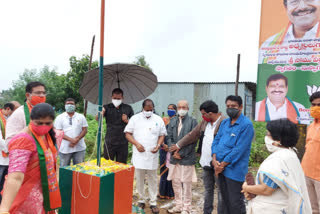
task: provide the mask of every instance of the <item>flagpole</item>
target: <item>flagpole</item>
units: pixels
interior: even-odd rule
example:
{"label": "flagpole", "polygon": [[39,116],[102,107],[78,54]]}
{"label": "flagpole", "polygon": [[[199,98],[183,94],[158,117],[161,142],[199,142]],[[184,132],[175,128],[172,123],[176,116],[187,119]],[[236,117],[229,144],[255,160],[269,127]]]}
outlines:
{"label": "flagpole", "polygon": [[102,126],[101,128],[102,123],[101,120],[103,119],[101,114],[99,113],[102,112],[103,84],[103,69],[104,49],[104,30],[105,10],[105,0],[101,0],[101,19],[100,24],[101,22],[100,31],[100,54],[99,73],[99,93],[98,104],[99,120],[98,118],[99,123],[98,127],[97,146],[97,165],[99,166],[101,165],[100,160],[101,162],[101,134],[102,136],[101,130]]}

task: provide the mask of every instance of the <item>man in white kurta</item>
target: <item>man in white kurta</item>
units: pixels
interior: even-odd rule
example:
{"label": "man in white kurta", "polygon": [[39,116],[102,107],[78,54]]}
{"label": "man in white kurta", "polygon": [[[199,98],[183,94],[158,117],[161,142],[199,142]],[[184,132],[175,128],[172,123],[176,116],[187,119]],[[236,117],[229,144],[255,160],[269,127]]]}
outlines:
{"label": "man in white kurta", "polygon": [[161,117],[153,113],[154,104],[151,100],[148,99],[143,102],[143,111],[133,116],[130,120],[124,131],[129,142],[133,144],[133,148],[132,163],[135,168],[136,183],[137,189],[139,195],[139,199],[138,203],[143,209],[145,205],[145,195],[144,191],[145,185],[145,176],[147,176],[148,187],[150,200],[150,208],[156,208],[157,188],[158,181],[157,176],[158,161],[159,157],[158,151],[160,147],[164,140],[166,133],[167,135],[165,125]]}

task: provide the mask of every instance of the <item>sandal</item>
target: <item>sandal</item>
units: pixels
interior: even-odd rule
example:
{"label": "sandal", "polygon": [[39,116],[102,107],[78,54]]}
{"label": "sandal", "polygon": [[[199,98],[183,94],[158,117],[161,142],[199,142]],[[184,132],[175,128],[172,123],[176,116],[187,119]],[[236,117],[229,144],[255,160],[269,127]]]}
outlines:
{"label": "sandal", "polygon": [[158,207],[156,206],[150,206],[150,208],[153,214],[159,214],[160,211]]}
{"label": "sandal", "polygon": [[138,203],[138,207],[144,210],[145,206],[145,203]]}

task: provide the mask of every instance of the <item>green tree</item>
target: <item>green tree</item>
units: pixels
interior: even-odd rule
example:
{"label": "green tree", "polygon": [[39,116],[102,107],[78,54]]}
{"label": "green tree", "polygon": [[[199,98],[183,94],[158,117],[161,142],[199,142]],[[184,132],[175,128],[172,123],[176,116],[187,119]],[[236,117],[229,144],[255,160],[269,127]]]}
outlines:
{"label": "green tree", "polygon": [[[84,55],[80,58],[76,58],[75,56],[71,56],[69,60],[70,62],[70,71],[67,73],[66,78],[66,87],[65,89],[67,97],[70,97],[75,99],[77,103],[78,110],[82,112],[84,107],[83,99],[79,93],[79,90],[84,77],[84,75],[88,70],[89,66],[90,58],[88,55]],[[93,61],[91,67],[93,69],[98,67],[98,61]]]}
{"label": "green tree", "polygon": [[39,76],[40,78],[40,82],[44,83],[47,89],[47,101],[45,101],[55,107],[55,110],[59,112],[64,111],[64,101],[67,97],[66,98],[66,93],[64,89],[66,84],[65,82],[66,78],[64,74],[60,75],[54,70],[56,69],[50,70],[49,66],[45,66],[40,72]]}
{"label": "green tree", "polygon": [[56,110],[62,110],[64,106],[64,101],[66,97],[64,87],[65,89],[65,75],[60,75],[56,72],[56,68],[51,68],[48,66],[44,66],[39,72],[35,69],[26,69],[23,73],[19,75],[19,79],[14,81],[11,88],[7,90],[2,90],[3,101],[7,102],[10,101],[15,100],[21,103],[23,103],[25,99],[25,88],[28,83],[34,81],[39,81],[46,85],[47,97],[46,102],[54,106]]}
{"label": "green tree", "polygon": [[7,89],[9,90],[2,90],[2,92],[0,94],[0,108],[2,108],[5,103],[12,101],[12,99],[11,99],[13,96],[13,90],[11,89]]}
{"label": "green tree", "polygon": [[140,55],[142,56],[137,56],[135,61],[132,63],[143,67],[144,67],[148,69],[152,72],[153,72],[149,64],[146,62],[145,57],[144,55]]}
{"label": "green tree", "polygon": [[12,82],[12,100],[15,100],[21,103],[21,105],[24,101],[26,97],[25,96],[25,88],[28,83],[34,81],[40,81],[39,73],[38,73],[36,69],[25,69],[25,71],[21,74],[19,75],[19,79]]}

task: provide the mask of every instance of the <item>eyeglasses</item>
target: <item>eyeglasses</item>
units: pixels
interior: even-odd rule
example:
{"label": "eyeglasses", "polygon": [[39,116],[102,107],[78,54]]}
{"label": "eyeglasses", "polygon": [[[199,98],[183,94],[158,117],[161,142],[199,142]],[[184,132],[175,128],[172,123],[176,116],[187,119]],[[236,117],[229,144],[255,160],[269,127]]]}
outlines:
{"label": "eyeglasses", "polygon": [[52,121],[50,122],[41,122],[36,120],[34,121],[36,125],[40,126],[45,125],[49,126],[52,125],[53,122]]}
{"label": "eyeglasses", "polygon": [[288,4],[295,6],[296,6],[302,1],[304,1],[306,3],[313,3],[317,1],[318,0],[288,0],[288,2],[287,0]]}
{"label": "eyeglasses", "polygon": [[40,95],[46,96],[48,94],[46,92],[42,91],[34,91],[36,92],[32,92],[31,94]]}
{"label": "eyeglasses", "polygon": [[70,116],[69,121],[69,125],[72,125],[72,118]]}

